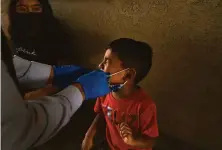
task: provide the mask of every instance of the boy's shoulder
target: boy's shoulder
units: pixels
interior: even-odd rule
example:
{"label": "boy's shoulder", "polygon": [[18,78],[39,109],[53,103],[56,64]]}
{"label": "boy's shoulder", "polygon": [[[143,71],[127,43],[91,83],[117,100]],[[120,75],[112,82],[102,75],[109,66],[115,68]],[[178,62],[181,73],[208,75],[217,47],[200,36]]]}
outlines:
{"label": "boy's shoulder", "polygon": [[[138,105],[143,109],[145,109],[151,106],[155,106],[155,103],[152,98],[143,88],[139,87],[135,94],[133,95],[134,96],[128,99],[133,99],[134,101],[135,106],[139,106]],[[103,96],[97,98],[97,100],[103,103],[108,97],[108,99],[113,96],[109,95],[112,93],[108,93],[107,95]]]}
{"label": "boy's shoulder", "polygon": [[152,106],[155,106],[155,103],[152,98],[144,89],[140,87],[139,89],[139,93],[138,91],[136,96],[137,100],[134,102],[139,103],[140,107],[143,109],[145,109]]}
{"label": "boy's shoulder", "polygon": [[103,96],[98,97],[97,100],[101,101],[102,102],[106,99],[109,94],[112,94],[110,93],[107,94]]}

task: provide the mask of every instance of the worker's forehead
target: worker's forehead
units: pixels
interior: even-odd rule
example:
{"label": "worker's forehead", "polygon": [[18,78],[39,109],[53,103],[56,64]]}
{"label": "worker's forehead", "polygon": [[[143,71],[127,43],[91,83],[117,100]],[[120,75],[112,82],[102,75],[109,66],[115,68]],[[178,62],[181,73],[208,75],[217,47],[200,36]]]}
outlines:
{"label": "worker's forehead", "polygon": [[24,5],[34,5],[39,4],[41,3],[37,0],[19,0],[17,4]]}

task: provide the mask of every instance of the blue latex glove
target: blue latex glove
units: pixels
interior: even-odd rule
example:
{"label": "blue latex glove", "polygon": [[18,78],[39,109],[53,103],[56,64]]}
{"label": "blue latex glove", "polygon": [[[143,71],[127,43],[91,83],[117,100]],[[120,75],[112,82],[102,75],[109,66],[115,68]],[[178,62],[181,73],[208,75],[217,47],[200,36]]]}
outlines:
{"label": "blue latex glove", "polygon": [[91,72],[80,77],[75,81],[79,83],[80,83],[83,88],[85,95],[85,99],[93,99],[98,97],[103,96],[111,92],[111,89],[109,88],[108,77],[109,74],[104,72],[100,70],[96,70],[96,71]]}
{"label": "blue latex glove", "polygon": [[83,74],[91,72],[92,70],[87,69],[83,68],[79,67],[81,66],[69,65],[66,65],[62,66],[53,66],[54,74],[53,83],[52,81],[53,86],[54,86],[58,87],[62,89],[70,85]]}

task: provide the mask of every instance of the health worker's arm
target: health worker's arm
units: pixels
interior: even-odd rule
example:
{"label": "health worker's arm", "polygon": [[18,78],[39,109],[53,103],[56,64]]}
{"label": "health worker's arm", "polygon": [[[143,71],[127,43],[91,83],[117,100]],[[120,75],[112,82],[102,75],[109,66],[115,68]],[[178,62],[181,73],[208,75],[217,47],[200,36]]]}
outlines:
{"label": "health worker's arm", "polygon": [[51,85],[47,85],[46,87],[38,89],[34,91],[28,92],[24,94],[24,100],[32,100],[40,98],[45,96],[49,96],[54,94],[58,92],[59,90],[58,88],[54,87]]}
{"label": "health worker's arm", "polygon": [[93,70],[89,69],[83,68],[79,66],[73,65],[56,66],[52,66],[32,61],[29,61],[17,56],[14,56],[13,60],[16,72],[17,77],[19,80],[21,87],[26,90],[30,90],[42,88],[49,84],[50,84],[61,89],[63,89],[71,84],[82,75],[90,72]]}
{"label": "health worker's arm", "polygon": [[17,56],[14,56],[13,61],[16,73],[16,75],[19,81],[21,87],[27,89],[36,89],[41,88],[46,86],[46,85],[51,83],[54,75],[53,71],[52,66],[45,64],[40,63],[32,61],[29,61]]}
{"label": "health worker's arm", "polygon": [[84,95],[80,85],[76,84],[76,86],[71,85],[60,92],[52,96],[44,97],[35,101],[24,101],[21,96],[15,84],[10,76],[7,71],[5,64],[1,60],[2,72],[2,89],[1,87],[2,93],[1,102],[2,106],[1,115],[1,129],[2,149],[13,149],[20,150],[27,149],[31,147],[36,146],[43,143],[47,141],[57,133],[63,126],[67,124],[71,117],[82,104]]}

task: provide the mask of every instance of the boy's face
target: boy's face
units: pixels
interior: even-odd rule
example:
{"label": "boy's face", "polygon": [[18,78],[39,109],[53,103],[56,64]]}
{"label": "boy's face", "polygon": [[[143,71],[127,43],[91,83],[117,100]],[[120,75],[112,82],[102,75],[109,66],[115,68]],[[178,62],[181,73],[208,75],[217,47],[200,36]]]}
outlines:
{"label": "boy's face", "polygon": [[[104,57],[102,61],[99,65],[99,68],[105,72],[107,72],[111,74],[115,73],[124,69],[126,68],[123,68],[123,64],[118,57],[117,54],[113,53],[111,49],[107,49],[105,53]],[[124,70],[123,72],[121,72],[115,75],[110,78],[110,83],[113,84],[121,84],[125,82],[124,77],[126,73]]]}

